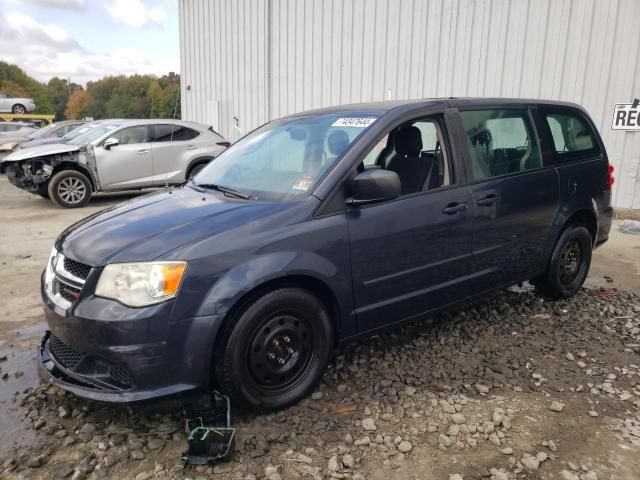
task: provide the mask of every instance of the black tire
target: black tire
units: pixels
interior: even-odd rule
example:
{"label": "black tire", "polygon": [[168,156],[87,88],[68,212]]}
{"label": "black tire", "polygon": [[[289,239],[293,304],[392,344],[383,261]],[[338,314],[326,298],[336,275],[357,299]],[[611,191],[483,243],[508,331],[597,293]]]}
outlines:
{"label": "black tire", "polygon": [[53,203],[64,208],[78,208],[82,207],[88,203],[92,194],[92,186],[87,176],[80,172],[73,170],[62,170],[54,175],[49,181],[48,190],[49,197]]}
{"label": "black tire", "polygon": [[295,403],[310,393],[320,380],[332,353],[333,331],[329,314],[324,304],[316,296],[301,288],[287,287],[271,291],[257,298],[230,318],[223,330],[215,348],[213,358],[214,381],[233,401],[245,406],[266,410],[280,409]]}
{"label": "black tire", "polygon": [[12,113],[15,114],[25,114],[26,112],[26,108],[21,104],[16,104],[12,106]]}
{"label": "black tire", "polygon": [[188,174],[187,179],[189,179],[189,180],[199,173],[207,164],[206,162],[202,162],[197,164],[192,167]]}
{"label": "black tire", "polygon": [[563,231],[556,243],[546,272],[530,282],[542,293],[547,296],[558,299],[565,299],[573,296],[579,291],[587,277],[589,271],[592,255],[592,245],[593,239],[589,231],[583,225],[571,225]]}

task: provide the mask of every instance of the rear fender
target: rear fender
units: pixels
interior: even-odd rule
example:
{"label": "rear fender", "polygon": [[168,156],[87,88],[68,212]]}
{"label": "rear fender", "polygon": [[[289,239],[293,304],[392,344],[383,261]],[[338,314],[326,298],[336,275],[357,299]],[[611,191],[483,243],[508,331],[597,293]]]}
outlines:
{"label": "rear fender", "polygon": [[598,228],[598,222],[599,214],[597,204],[593,198],[588,201],[578,198],[572,199],[568,202],[558,211],[549,232],[544,250],[547,258],[551,255],[556,242],[562,232],[570,221],[574,219],[584,224],[583,220],[587,219],[594,222],[595,229],[592,233],[594,244],[595,244]]}

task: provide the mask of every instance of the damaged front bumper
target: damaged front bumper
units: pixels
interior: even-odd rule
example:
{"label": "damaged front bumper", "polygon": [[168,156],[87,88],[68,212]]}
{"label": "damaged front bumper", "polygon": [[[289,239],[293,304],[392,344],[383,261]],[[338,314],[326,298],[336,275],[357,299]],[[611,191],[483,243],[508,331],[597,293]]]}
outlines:
{"label": "damaged front bumper", "polygon": [[44,379],[80,397],[115,404],[130,404],[210,388],[211,354],[217,332],[222,322],[222,316],[203,316],[172,321],[171,316],[173,305],[171,301],[147,307],[131,308],[112,300],[97,297],[93,294],[101,269],[93,268],[83,284],[73,290],[64,270],[53,269],[51,260],[42,277],[41,290],[45,318],[50,330],[43,339],[39,349],[40,356],[39,371]]}
{"label": "damaged front bumper", "polygon": [[43,161],[33,160],[28,160],[24,161],[4,161],[0,163],[10,182],[15,186],[33,193],[37,193],[40,189],[49,179],[52,176],[54,168],[49,164]]}

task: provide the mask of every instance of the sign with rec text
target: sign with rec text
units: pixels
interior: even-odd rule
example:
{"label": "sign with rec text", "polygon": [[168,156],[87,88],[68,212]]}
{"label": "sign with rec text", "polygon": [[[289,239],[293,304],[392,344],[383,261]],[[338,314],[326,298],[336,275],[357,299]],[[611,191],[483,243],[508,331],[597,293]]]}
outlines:
{"label": "sign with rec text", "polygon": [[635,99],[633,103],[615,104],[613,115],[612,129],[617,130],[625,130],[640,131],[640,99]]}

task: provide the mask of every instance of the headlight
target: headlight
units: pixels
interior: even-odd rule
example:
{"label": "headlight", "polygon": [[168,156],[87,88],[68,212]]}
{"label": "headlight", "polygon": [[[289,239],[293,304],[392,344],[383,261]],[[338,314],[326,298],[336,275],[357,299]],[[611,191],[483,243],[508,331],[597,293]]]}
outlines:
{"label": "headlight", "polygon": [[18,144],[16,143],[5,143],[1,145],[0,146],[0,151],[11,151],[15,149],[16,148]]}
{"label": "headlight", "polygon": [[161,302],[174,297],[177,293],[186,267],[186,262],[151,262],[147,263],[124,263],[107,265],[101,274],[96,289],[96,295],[107,298],[117,300],[126,305],[134,307],[141,307]]}

